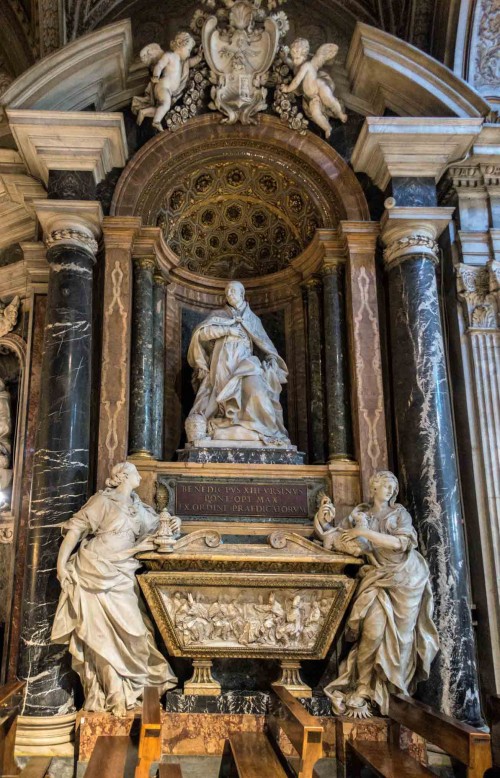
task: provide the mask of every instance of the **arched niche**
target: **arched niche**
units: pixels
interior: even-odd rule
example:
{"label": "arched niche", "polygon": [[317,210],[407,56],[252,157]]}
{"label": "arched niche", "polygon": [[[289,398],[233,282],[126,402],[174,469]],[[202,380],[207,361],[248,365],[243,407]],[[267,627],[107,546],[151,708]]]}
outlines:
{"label": "arched niche", "polygon": [[324,235],[336,236],[342,222],[361,223],[369,221],[368,205],[356,176],[340,155],[316,135],[295,133],[274,117],[262,116],[254,127],[222,125],[218,116],[206,115],[195,118],[174,133],[161,133],[143,147],[127,165],[117,185],[111,208],[112,217],[140,217],[143,227],[132,252],[136,258],[154,255],[159,268],[168,279],[166,318],[165,455],[169,460],[183,441],[183,421],[193,401],[190,370],[185,359],[191,332],[208,311],[224,304],[224,288],[231,277],[244,281],[248,298],[289,367],[290,377],[283,399],[286,421],[293,441],[305,451],[308,445],[307,417],[303,410],[308,400],[304,282],[322,270],[325,254]]}

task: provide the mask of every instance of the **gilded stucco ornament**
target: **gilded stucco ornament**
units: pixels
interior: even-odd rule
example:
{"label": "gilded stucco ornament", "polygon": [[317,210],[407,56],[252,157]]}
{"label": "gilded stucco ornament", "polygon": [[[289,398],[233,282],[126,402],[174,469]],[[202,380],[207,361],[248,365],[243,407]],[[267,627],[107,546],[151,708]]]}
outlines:
{"label": "gilded stucco ornament", "polygon": [[404,507],[396,502],[399,485],[395,476],[390,471],[378,471],[370,480],[370,503],[358,505],[340,525],[342,541],[358,545],[367,563],[360,569],[360,581],[347,625],[347,633],[355,642],[339,670],[339,676],[325,687],[324,691],[331,700],[334,713],[355,718],[366,718],[372,715],[372,706],[377,705],[384,716],[388,714],[389,693],[411,694],[417,683],[428,678],[431,664],[438,651],[439,639],[433,620],[433,599],[428,565],[417,549],[418,541],[411,517]]}
{"label": "gilded stucco ornament", "polygon": [[283,94],[299,93],[302,97],[304,111],[309,118],[322,129],[327,139],[331,136],[332,129],[329,118],[335,118],[344,123],[348,120],[338,99],[334,95],[335,86],[333,80],[327,72],[321,69],[326,64],[332,62],[338,52],[337,44],[328,43],[321,45],[309,60],[310,44],[305,38],[298,38],[291,44],[288,62],[293,69],[294,76],[290,84],[284,84],[279,87]]}
{"label": "gilded stucco ornament", "polygon": [[207,18],[202,28],[202,41],[205,57],[210,69],[210,78],[213,85],[211,92],[212,101],[209,106],[212,110],[217,110],[224,114],[223,123],[233,124],[239,121],[243,124],[256,123],[255,114],[267,109],[267,90],[265,86],[270,69],[277,52],[280,33],[279,20],[266,15],[259,3],[248,0],[238,0],[234,3],[226,2],[230,15],[226,24],[223,15],[212,15]]}

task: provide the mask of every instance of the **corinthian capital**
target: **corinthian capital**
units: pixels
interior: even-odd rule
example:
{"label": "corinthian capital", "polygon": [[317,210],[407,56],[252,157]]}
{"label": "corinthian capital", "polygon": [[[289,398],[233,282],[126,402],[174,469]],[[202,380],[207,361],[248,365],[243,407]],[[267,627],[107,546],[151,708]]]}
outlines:
{"label": "corinthian capital", "polygon": [[490,262],[484,266],[472,266],[462,263],[458,265],[456,269],[458,298],[462,302],[466,323],[469,329],[496,329],[498,325],[498,317],[500,298],[500,262]]}

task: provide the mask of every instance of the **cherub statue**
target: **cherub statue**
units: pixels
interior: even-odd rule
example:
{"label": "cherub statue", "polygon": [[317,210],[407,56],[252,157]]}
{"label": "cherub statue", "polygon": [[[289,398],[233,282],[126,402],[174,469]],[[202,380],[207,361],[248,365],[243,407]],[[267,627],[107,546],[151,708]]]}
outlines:
{"label": "cherub statue", "polygon": [[313,57],[308,61],[310,45],[306,39],[298,38],[290,46],[290,64],[296,74],[290,84],[281,86],[282,92],[302,94],[304,111],[308,117],[318,125],[324,132],[327,139],[330,137],[332,129],[328,118],[333,117],[345,123],[347,118],[338,99],[334,95],[335,84],[329,74],[325,71],[319,69],[325,64],[333,60],[337,54],[339,47],[335,44],[324,44],[320,46]]}
{"label": "cherub statue", "polygon": [[15,296],[11,302],[7,305],[0,303],[0,329],[0,337],[2,337],[13,330],[17,322],[20,300],[19,296]]}
{"label": "cherub statue", "polygon": [[132,103],[132,112],[137,114],[137,124],[141,125],[146,116],[153,116],[153,127],[162,131],[162,121],[172,106],[182,94],[186,86],[190,69],[201,62],[202,56],[201,50],[194,58],[190,56],[195,44],[194,38],[188,32],[179,32],[170,45],[171,51],[166,52],[156,43],[149,44],[142,49],[139,56],[142,62],[152,69],[152,74],[150,82],[143,97],[134,97]]}
{"label": "cherub statue", "polygon": [[[340,553],[345,553],[356,556],[360,556],[364,550],[364,543],[358,539],[346,540],[343,536],[346,527],[335,527],[334,522],[336,512],[335,507],[331,499],[324,492],[320,496],[318,508],[314,517],[314,534],[322,543],[324,548],[328,550],[334,550]],[[368,518],[364,512],[357,508],[352,511],[349,520],[349,527],[369,527]]]}

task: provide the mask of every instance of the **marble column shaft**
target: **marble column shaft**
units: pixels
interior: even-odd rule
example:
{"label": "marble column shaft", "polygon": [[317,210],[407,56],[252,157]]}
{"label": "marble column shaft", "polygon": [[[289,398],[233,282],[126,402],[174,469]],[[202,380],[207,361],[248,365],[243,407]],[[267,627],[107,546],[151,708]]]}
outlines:
{"label": "marble column shaft", "polygon": [[307,339],[308,357],[310,428],[310,452],[312,464],[321,464],[325,462],[325,409],[324,386],[323,341],[321,324],[322,318],[322,307],[321,303],[322,291],[321,279],[313,278],[308,281],[305,286],[307,310]]}
{"label": "marble column shaft", "polygon": [[153,447],[154,457],[159,460],[163,458],[164,399],[165,373],[165,303],[166,279],[159,273],[155,273],[154,278],[153,298],[154,302],[153,321]]}
{"label": "marble column shaft", "polygon": [[155,260],[149,257],[134,259],[133,265],[134,269],[132,333],[132,346],[129,438],[129,454],[150,458],[153,454],[153,384],[154,362],[153,354],[154,322],[153,310],[154,306],[153,279]]}
{"label": "marble column shaft", "polygon": [[[430,679],[420,687],[419,695],[424,701],[448,714],[476,725],[481,723],[474,639],[470,606],[470,594],[449,387],[435,269],[437,246],[432,239],[418,235],[393,242],[387,249],[390,334],[398,465],[403,500],[412,514],[419,535],[420,547],[429,565],[435,600],[434,620],[439,633],[441,650],[433,664]],[[403,254],[398,257],[398,244]]]}
{"label": "marble column shaft", "polygon": [[328,456],[329,460],[353,458],[353,445],[350,398],[349,393],[349,376],[345,298],[345,262],[339,261],[326,266],[323,272],[323,310],[325,357],[325,368]]}
{"label": "marble column shaft", "polygon": [[27,682],[24,715],[44,716],[69,713],[73,705],[74,676],[70,668],[67,647],[50,643],[51,628],[61,589],[56,577],[56,564],[61,535],[61,524],[72,516],[87,499],[89,462],[92,324],[92,282],[94,258],[91,249],[61,242],[48,249],[47,257],[50,267],[42,363],[41,387],[34,458],[27,560],[22,621],[19,677]]}

